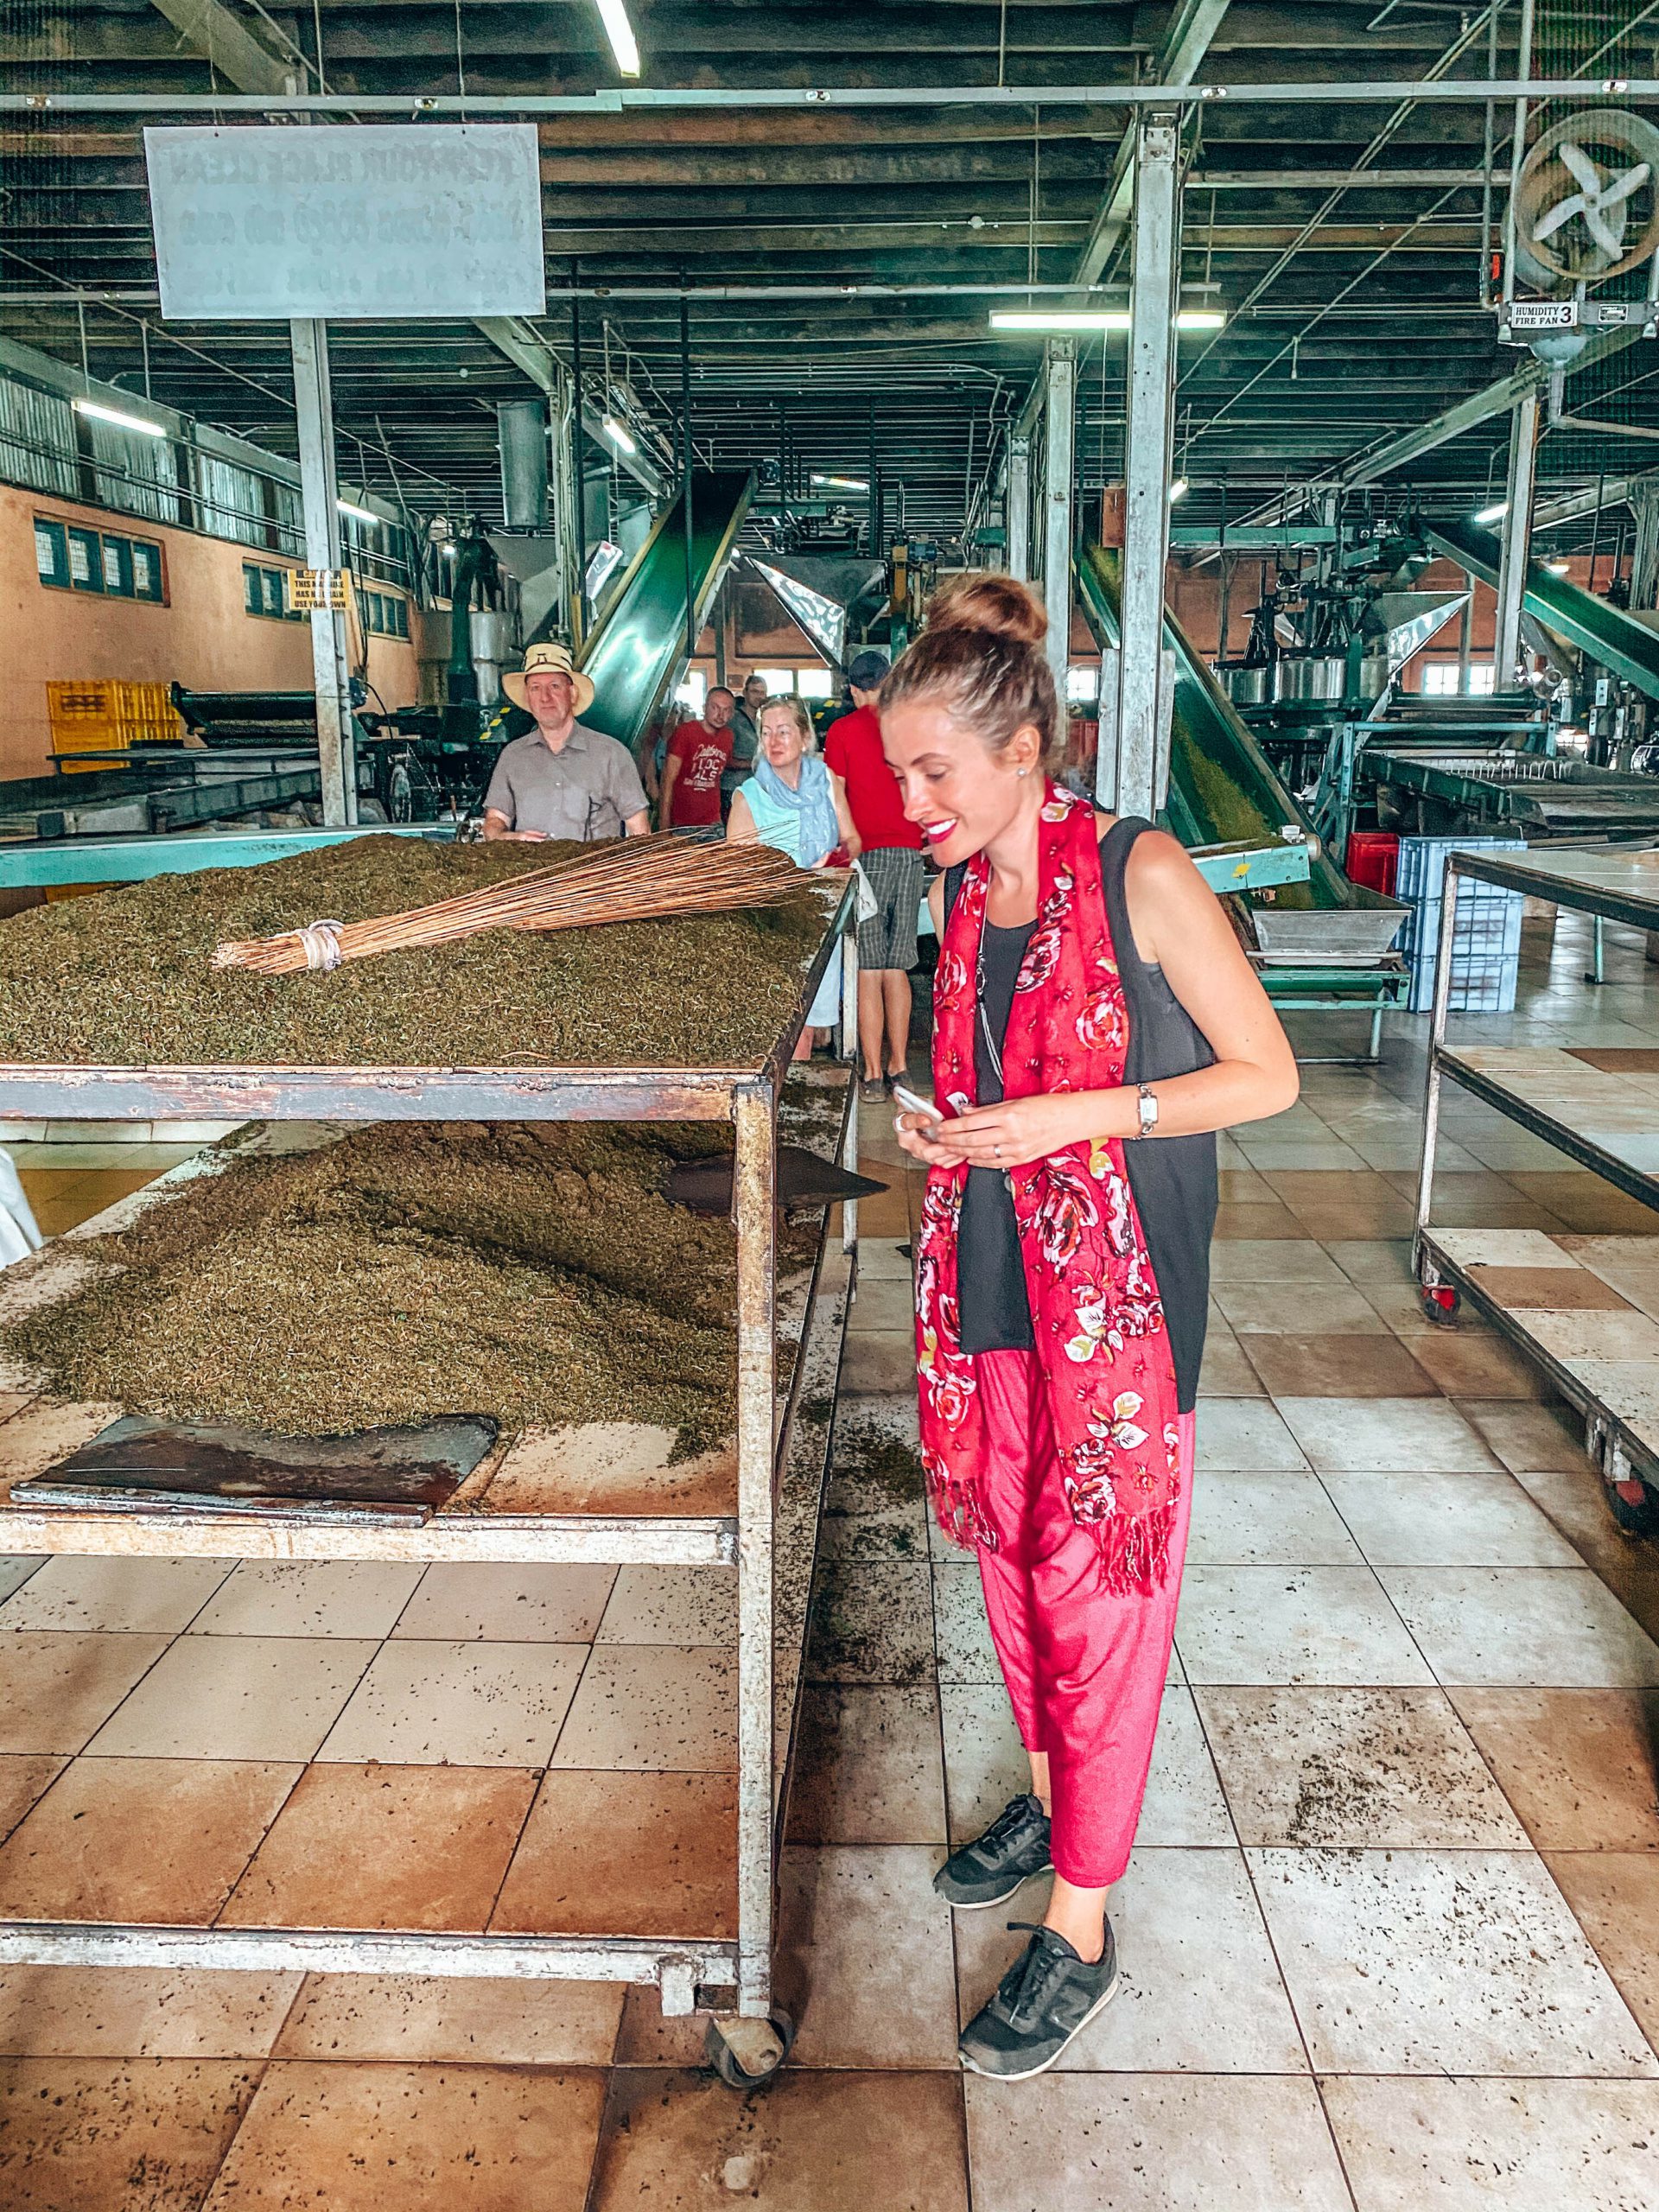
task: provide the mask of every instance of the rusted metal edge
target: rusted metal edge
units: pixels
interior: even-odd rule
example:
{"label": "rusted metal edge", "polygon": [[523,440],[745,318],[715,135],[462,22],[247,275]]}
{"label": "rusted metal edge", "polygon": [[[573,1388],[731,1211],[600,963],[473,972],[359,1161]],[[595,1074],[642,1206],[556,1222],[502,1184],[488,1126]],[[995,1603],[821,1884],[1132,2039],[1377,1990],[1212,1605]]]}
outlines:
{"label": "rusted metal edge", "polygon": [[569,1979],[652,1985],[669,1979],[728,1985],[734,1971],[736,1942],[724,1940],[327,1930],[15,1921],[0,1921],[0,1964],[197,1967],[222,1970],[348,1972],[522,1979]]}

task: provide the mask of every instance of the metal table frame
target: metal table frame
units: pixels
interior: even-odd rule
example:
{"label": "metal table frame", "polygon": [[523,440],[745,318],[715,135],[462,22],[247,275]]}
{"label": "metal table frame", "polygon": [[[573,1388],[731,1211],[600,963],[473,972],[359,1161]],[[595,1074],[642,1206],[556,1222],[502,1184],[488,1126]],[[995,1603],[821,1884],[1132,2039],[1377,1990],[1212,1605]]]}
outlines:
{"label": "metal table frame", "polygon": [[[1403,1004],[1409,988],[1410,973],[1399,955],[1390,955],[1382,962],[1366,961],[1355,966],[1325,959],[1300,965],[1286,962],[1283,957],[1263,957],[1254,963],[1271,1004],[1281,1013],[1329,1012],[1364,1014],[1370,1017],[1368,1049],[1363,1053],[1297,1054],[1300,1065],[1366,1065],[1380,1060],[1382,1015]],[[1304,995],[1306,990],[1324,995]]]}
{"label": "metal table frame", "polygon": [[[832,1266],[820,1247],[791,1387],[780,1403],[775,1373],[778,1107],[794,1045],[830,960],[842,960],[842,1058],[856,1052],[856,900],[850,883],[840,897],[783,1033],[759,1065],[726,1068],[112,1067],[0,1065],[0,1135],[8,1119],[533,1120],[730,1120],[734,1125],[737,1366],[736,1516],[468,1515],[400,1527],[289,1511],[234,1518],[181,1509],[121,1514],[0,1509],[0,1529],[9,1548],[162,1556],[221,1555],[230,1542],[272,1557],[733,1562],[737,1569],[737,1934],[734,1940],[238,1929],[0,1922],[0,1963],[176,1966],[613,1980],[658,1985],[665,2013],[691,2012],[700,1988],[735,1989],[738,2041],[771,2064],[772,1954],[777,1861],[829,1421],[803,1411],[803,1377],[811,1372],[819,1401],[832,1394],[856,1250],[856,1206],[842,1206],[842,1255]],[[784,1510],[809,1556],[790,1561],[788,1709],[775,1709],[776,1522]],[[842,1159],[857,1166],[856,1083],[848,1081]]]}
{"label": "metal table frame", "polygon": [[1441,1094],[1449,1079],[1643,1205],[1659,1210],[1659,1177],[1649,1176],[1465,1058],[1446,1040],[1459,880],[1465,877],[1590,915],[1596,923],[1599,970],[1601,925],[1609,918],[1645,931],[1659,931],[1659,865],[1651,871],[1652,887],[1595,879],[1597,862],[1629,875],[1632,856],[1630,848],[1580,848],[1536,854],[1454,849],[1447,854],[1427,1063],[1413,1255],[1417,1278],[1426,1291],[1446,1288],[1468,1298],[1498,1330],[1537,1364],[1586,1420],[1586,1451],[1600,1466],[1610,1490],[1639,1482],[1652,1494],[1659,1491],[1659,1446],[1635,1431],[1488,1294],[1475,1272],[1458,1262],[1437,1239],[1430,1223]]}

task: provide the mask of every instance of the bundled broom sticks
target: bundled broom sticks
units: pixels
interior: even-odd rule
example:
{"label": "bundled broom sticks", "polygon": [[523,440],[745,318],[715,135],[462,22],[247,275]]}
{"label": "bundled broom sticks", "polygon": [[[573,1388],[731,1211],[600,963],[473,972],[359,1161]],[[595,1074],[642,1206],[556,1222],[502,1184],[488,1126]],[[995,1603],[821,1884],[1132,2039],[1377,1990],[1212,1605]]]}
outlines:
{"label": "bundled broom sticks", "polygon": [[782,904],[802,887],[802,874],[785,854],[760,844],[696,844],[667,835],[625,841],[423,908],[350,923],[321,921],[262,940],[222,942],[213,955],[214,968],[240,968],[268,975],[331,971],[343,963],[400,949],[444,944],[485,930],[506,928],[543,931]]}

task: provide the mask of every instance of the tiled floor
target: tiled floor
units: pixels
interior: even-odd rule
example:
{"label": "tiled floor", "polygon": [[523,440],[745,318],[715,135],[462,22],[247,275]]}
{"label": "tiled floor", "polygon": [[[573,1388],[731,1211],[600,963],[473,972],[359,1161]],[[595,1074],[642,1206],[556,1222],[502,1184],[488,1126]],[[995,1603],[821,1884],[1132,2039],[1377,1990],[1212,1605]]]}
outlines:
{"label": "tiled floor", "polygon": [[[616,1988],[323,1975],[0,1971],[0,2204],[59,2212],[239,2212],[297,2203],[471,2212],[696,2212],[737,2201],[787,2212],[1628,2212],[1653,2203],[1659,2123],[1659,1554],[1613,1528],[1569,1418],[1478,1323],[1433,1332],[1406,1272],[1422,1025],[1399,1021],[1378,1071],[1311,1068],[1293,1112],[1228,1142],[1190,1557],[1152,1784],[1132,1866],[1115,1899],[1124,1988],[1049,2077],[1006,2088],[959,2073],[953,2043],[1043,1897],[952,1921],[929,1886],[940,1857],[1020,1785],[1020,1759],[968,1563],[930,1533],[918,1495],[904,1317],[915,1183],[868,1109],[866,1159],[893,1187],[866,1211],[861,1290],[844,1367],[783,1904],[779,1991],[801,2023],[792,2064],[768,2092],[741,2099],[700,2070],[698,2031]],[[730,1824],[729,1586],[689,1571],[137,1566],[63,1560],[1,1580],[0,1912],[96,1911],[124,1867],[168,1917],[269,1924],[315,1913],[390,1926],[708,1928],[731,1908],[710,1872]],[[1521,1268],[1528,1232],[1631,1236],[1658,1228],[1482,1107],[1448,1098],[1446,1219],[1516,1232]],[[1610,932],[1610,986],[1582,989],[1583,950],[1567,928],[1515,1019],[1469,1024],[1485,1042],[1659,1043],[1659,995],[1634,940]]]}

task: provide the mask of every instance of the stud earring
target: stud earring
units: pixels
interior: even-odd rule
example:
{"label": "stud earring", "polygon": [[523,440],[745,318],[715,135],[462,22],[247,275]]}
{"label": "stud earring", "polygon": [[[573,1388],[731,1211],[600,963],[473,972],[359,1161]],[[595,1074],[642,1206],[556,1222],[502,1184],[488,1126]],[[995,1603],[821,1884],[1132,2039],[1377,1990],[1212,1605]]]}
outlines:
{"label": "stud earring", "polygon": [[1018,778],[1022,779],[1026,777],[1028,772],[1027,768],[1021,767],[1016,772]]}

